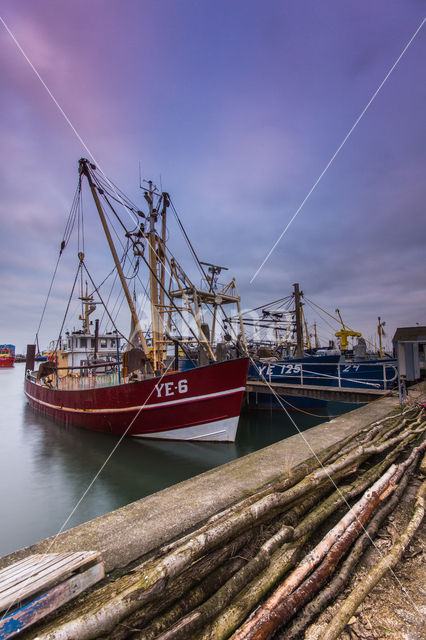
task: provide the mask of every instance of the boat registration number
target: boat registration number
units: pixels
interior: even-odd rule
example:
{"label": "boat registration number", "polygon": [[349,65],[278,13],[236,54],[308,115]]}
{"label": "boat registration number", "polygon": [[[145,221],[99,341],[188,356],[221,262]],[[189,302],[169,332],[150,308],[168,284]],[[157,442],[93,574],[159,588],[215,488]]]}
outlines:
{"label": "boat registration number", "polygon": [[282,375],[300,374],[301,368],[299,364],[286,364],[284,365],[267,365],[259,367],[259,372],[261,376]]}
{"label": "boat registration number", "polygon": [[158,398],[169,396],[173,396],[177,394],[183,394],[187,393],[188,389],[188,382],[186,379],[182,379],[177,382],[177,384],[174,382],[169,382],[159,383],[155,385],[155,389],[157,393]]}

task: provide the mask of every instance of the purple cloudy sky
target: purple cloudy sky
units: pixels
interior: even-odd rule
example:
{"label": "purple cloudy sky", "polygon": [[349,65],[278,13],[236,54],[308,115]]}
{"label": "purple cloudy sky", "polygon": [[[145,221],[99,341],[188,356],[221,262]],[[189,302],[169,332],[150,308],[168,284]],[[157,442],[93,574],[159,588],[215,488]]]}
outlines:
{"label": "purple cloudy sky", "polygon": [[[169,191],[201,259],[228,266],[237,280],[245,309],[288,294],[297,280],[307,296],[333,312],[338,305],[349,325],[373,337],[379,315],[386,320],[390,337],[397,326],[426,324],[425,279],[426,237],[426,163],[425,96],[426,24],[422,29],[252,285],[250,279],[425,16],[424,2],[412,0],[396,3],[380,0],[368,2],[257,0],[78,0],[3,0],[1,16],[106,174],[134,200],[140,200],[139,170]],[[77,159],[88,155],[4,27],[0,23],[1,63],[1,293],[2,305],[0,342],[14,342],[20,352],[34,337],[77,181]],[[66,280],[76,265],[75,252],[66,262],[41,335],[42,346],[57,335],[67,293]]]}

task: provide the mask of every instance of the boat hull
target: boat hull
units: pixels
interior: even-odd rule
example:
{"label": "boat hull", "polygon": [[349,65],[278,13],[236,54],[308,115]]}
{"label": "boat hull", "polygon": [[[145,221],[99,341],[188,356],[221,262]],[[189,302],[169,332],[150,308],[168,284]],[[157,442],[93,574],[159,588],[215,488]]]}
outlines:
{"label": "boat hull", "polygon": [[136,382],[82,390],[61,390],[41,385],[26,377],[25,382],[25,393],[31,406],[45,414],[68,425],[73,425],[96,431],[140,437],[182,440],[195,439],[213,441],[234,441],[244,394],[249,362],[244,358],[210,365],[194,369]]}
{"label": "boat hull", "polygon": [[5,357],[0,359],[0,368],[7,367],[13,367],[15,362],[15,357],[13,356],[9,356],[11,357]]}
{"label": "boat hull", "polygon": [[271,382],[286,384],[318,385],[327,386],[331,386],[336,375],[339,356],[326,356],[324,357],[314,357],[296,358],[268,363],[257,362],[250,365],[249,374],[249,378]]}
{"label": "boat hull", "polygon": [[347,388],[378,389],[390,389],[397,385],[398,381],[398,367],[396,359],[371,359],[369,360],[349,360],[339,364],[337,376],[333,381],[333,386]]}

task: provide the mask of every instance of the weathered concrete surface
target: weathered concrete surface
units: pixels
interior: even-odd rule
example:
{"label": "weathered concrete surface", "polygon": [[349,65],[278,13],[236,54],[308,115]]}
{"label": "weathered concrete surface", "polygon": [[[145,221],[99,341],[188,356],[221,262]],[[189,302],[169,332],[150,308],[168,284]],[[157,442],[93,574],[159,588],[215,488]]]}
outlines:
{"label": "weathered concrete surface", "polygon": [[295,435],[273,445],[209,471],[62,533],[8,555],[0,559],[0,569],[33,553],[97,550],[102,553],[107,571],[124,566],[162,544],[180,535],[203,521],[217,511],[244,497],[311,456],[313,451],[317,452],[361,429],[388,414],[398,406],[398,398],[394,396],[374,401],[368,405],[312,428],[300,434]]}

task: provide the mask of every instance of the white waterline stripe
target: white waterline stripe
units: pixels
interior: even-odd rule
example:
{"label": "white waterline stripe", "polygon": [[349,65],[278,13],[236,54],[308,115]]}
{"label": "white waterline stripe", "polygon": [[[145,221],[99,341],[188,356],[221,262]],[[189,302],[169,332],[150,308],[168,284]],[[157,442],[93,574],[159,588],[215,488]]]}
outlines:
{"label": "white waterline stripe", "polygon": [[41,405],[54,409],[67,412],[86,414],[107,413],[122,413],[134,411],[139,411],[161,407],[170,406],[192,402],[196,402],[212,398],[225,396],[239,392],[245,391],[245,387],[238,387],[230,390],[186,398],[153,404],[147,405],[139,405],[130,407],[116,408],[93,409],[81,410],[52,404],[41,400],[33,396],[26,391],[25,392],[28,398]]}
{"label": "white waterline stripe", "polygon": [[296,217],[303,207],[323,177],[363,117],[392,73],[407,50],[423,26],[426,20],[425,17],[404,48],[403,50],[390,69],[359,116],[358,117],[329,161],[324,169],[288,223],[253,276],[250,281],[250,285],[260,272]]}

